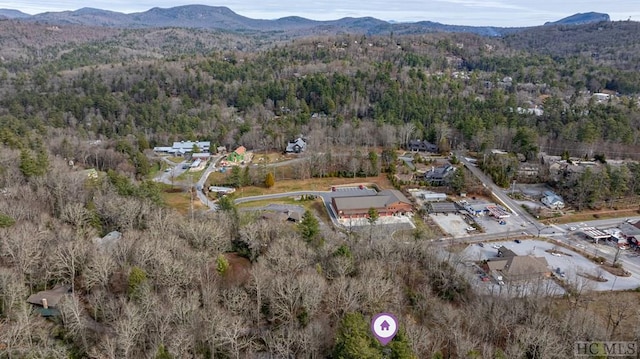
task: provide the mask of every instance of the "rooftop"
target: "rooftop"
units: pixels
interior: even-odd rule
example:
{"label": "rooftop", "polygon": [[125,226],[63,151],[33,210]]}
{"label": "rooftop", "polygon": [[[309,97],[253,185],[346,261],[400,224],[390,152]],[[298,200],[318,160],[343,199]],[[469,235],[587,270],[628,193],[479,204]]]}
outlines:
{"label": "rooftop", "polygon": [[27,300],[27,302],[34,305],[43,306],[43,299],[46,299],[48,306],[53,308],[57,307],[63,297],[71,291],[71,287],[67,285],[59,285],[50,290],[41,291],[30,296]]}
{"label": "rooftop", "polygon": [[489,269],[492,271],[497,271],[508,277],[514,278],[517,277],[524,277],[537,274],[549,272],[548,263],[544,257],[522,256],[512,256],[504,259],[492,260],[488,262]]}
{"label": "rooftop", "polygon": [[385,208],[391,204],[398,202],[401,202],[411,204],[404,194],[397,190],[393,189],[386,189],[374,195],[370,195],[346,197],[333,197],[337,208],[341,210],[350,210],[368,208]]}

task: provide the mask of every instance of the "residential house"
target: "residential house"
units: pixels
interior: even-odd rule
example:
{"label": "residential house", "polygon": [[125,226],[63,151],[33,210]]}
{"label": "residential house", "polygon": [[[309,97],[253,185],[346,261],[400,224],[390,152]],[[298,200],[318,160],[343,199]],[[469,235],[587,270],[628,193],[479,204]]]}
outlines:
{"label": "residential house", "polygon": [[557,210],[562,209],[566,206],[562,198],[554,193],[554,192],[549,191],[545,191],[541,200],[543,204],[551,209]]}
{"label": "residential house", "polygon": [[60,315],[59,306],[63,298],[67,295],[71,293],[71,286],[67,285],[59,285],[50,290],[47,290],[36,293],[27,298],[27,302],[35,306],[42,316],[48,317]]}
{"label": "residential house", "polygon": [[305,140],[299,137],[296,140],[290,141],[288,143],[285,150],[286,153],[300,153],[305,151],[307,145]]}
{"label": "residential house", "polygon": [[551,275],[548,263],[544,257],[524,256],[511,255],[502,257],[499,259],[492,259],[487,264],[491,273],[496,279],[514,282],[515,281],[529,280],[547,277]]}
{"label": "residential house", "polygon": [[122,233],[117,231],[113,231],[102,237],[97,237],[93,239],[93,243],[101,250],[108,250],[113,248],[119,243],[122,238]]}
{"label": "residential house", "polygon": [[455,171],[455,167],[450,164],[446,164],[439,167],[433,167],[425,173],[424,177],[425,181],[429,182],[433,186],[441,186],[445,184],[448,177]]}
{"label": "residential house", "polygon": [[244,161],[246,152],[246,148],[244,146],[240,146],[237,148],[231,153],[227,156],[227,161],[230,162],[234,162],[238,163]]}
{"label": "residential house", "polygon": [[524,163],[520,163],[519,166],[517,173],[518,177],[521,178],[525,179],[530,178],[534,178],[538,176],[540,172],[540,165],[539,165],[535,163],[525,162]]}
{"label": "residential house", "polygon": [[430,152],[435,153],[439,152],[439,150],[438,146],[427,141],[417,139],[415,140],[410,140],[408,144],[408,149],[409,151],[420,152]]}
{"label": "residential house", "polygon": [[346,197],[332,197],[332,205],[339,218],[368,218],[368,213],[371,208],[375,209],[380,216],[389,216],[410,213],[413,209],[412,203],[400,191],[393,189],[381,191],[374,195],[369,195]]}

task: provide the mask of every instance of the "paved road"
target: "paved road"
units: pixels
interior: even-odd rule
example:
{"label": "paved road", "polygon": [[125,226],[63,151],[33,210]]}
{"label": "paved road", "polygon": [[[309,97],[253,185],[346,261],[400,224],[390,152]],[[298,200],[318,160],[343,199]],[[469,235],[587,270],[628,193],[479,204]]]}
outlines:
{"label": "paved road", "polygon": [[501,187],[497,186],[492,180],[491,178],[484,174],[484,172],[474,164],[467,160],[462,152],[457,152],[456,156],[467,169],[483,183],[483,186],[489,189],[494,197],[516,216],[526,223],[526,225],[523,229],[528,230],[537,235],[542,233],[546,230],[548,226],[538,222],[534,217],[525,210],[515,201],[510,198]]}
{"label": "paved road", "polygon": [[162,157],[162,160],[167,163],[170,167],[168,172],[161,172],[152,180],[159,182],[171,185],[175,184],[177,177],[183,173],[188,169],[183,169],[183,165],[187,164],[186,160],[181,162],[177,164],[171,161],[165,157]]}
{"label": "paved road", "polygon": [[205,205],[211,210],[217,210],[217,203],[210,201],[203,191],[206,181],[211,173],[216,170],[216,166],[222,157],[221,155],[211,157],[209,164],[207,168],[203,173],[199,180],[195,184],[196,193],[200,201]]}
{"label": "paved road", "polygon": [[[216,210],[218,205],[209,200],[202,190],[209,175],[216,169],[216,165],[222,157],[221,155],[217,155],[211,157],[207,168],[197,182],[193,184],[198,198],[201,202],[212,210]],[[187,164],[186,160],[177,164],[162,156],[162,160],[172,166],[168,172],[161,172],[152,180],[167,184],[176,184],[176,178],[187,171],[189,168],[183,169],[183,166]]]}

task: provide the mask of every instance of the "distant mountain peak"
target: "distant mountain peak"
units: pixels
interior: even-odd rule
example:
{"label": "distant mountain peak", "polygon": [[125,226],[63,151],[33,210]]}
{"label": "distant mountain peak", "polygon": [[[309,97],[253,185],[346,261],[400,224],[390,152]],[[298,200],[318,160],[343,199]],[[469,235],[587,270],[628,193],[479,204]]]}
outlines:
{"label": "distant mountain peak", "polygon": [[16,18],[14,19],[27,18],[31,16],[31,15],[22,12],[18,10],[1,8],[3,9],[0,9],[0,16],[2,16],[8,18]]}
{"label": "distant mountain peak", "polygon": [[578,13],[553,22],[548,22],[543,25],[579,25],[592,23],[605,22],[610,22],[610,17],[607,13],[590,12],[585,13]]}

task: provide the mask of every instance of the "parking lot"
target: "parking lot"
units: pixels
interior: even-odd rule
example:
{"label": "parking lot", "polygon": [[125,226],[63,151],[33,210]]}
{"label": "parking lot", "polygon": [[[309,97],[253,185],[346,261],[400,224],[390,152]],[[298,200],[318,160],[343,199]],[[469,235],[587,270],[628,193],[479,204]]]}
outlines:
{"label": "parking lot", "polygon": [[[533,240],[522,240],[520,244],[513,241],[487,242],[481,246],[477,244],[471,245],[462,252],[463,257],[470,261],[480,261],[486,259],[497,258],[497,248],[503,245],[518,255],[532,255],[536,257],[544,257],[547,261],[552,272],[568,282],[584,290],[593,290],[600,291],[637,289],[640,285],[640,278],[635,275],[628,277],[617,277],[602,269],[598,265],[579,254],[563,247],[559,247],[550,242]],[[607,281],[603,282],[585,278],[589,276],[601,277]],[[563,254],[546,252],[553,249]]]}
{"label": "parking lot", "polygon": [[[479,231],[469,231],[467,230],[474,221],[480,227],[484,233],[511,233],[514,235],[530,235],[534,233],[523,233],[523,228],[527,225],[522,218],[508,212],[509,216],[501,219],[491,216],[486,209],[489,206],[495,206],[499,209],[495,212],[501,212],[505,211],[495,204],[485,200],[466,200],[464,213],[434,214],[430,214],[431,219],[445,232],[456,238],[474,235]],[[468,212],[472,214],[465,214]],[[471,220],[464,220],[466,218]]]}

